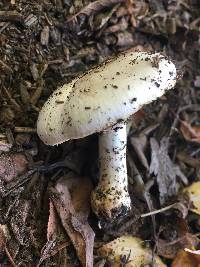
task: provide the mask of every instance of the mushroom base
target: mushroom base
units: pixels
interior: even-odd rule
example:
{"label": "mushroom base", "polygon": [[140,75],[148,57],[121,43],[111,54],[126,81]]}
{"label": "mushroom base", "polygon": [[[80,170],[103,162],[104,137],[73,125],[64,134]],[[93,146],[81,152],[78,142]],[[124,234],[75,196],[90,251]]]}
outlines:
{"label": "mushroom base", "polygon": [[[109,221],[112,219],[114,219],[125,216],[130,210],[131,206],[129,194],[128,193],[125,197],[124,192],[116,192],[119,196],[120,197],[116,199],[113,197],[112,199],[107,197],[108,198],[103,197],[103,195],[106,196],[107,192],[108,191],[103,191],[102,188],[97,187],[94,191],[91,196],[91,201],[93,210],[97,216],[102,220],[100,221]],[[120,195],[124,195],[123,198]],[[112,193],[116,193],[114,192],[112,192]]]}
{"label": "mushroom base", "polygon": [[100,173],[100,177],[99,184],[92,194],[91,201],[93,210],[97,216],[101,219],[102,217],[108,220],[116,218],[125,214],[129,210],[131,206],[131,202],[127,187],[128,187],[127,175],[126,156],[126,145],[127,141],[126,126],[125,122],[121,122],[116,125],[114,129],[111,129],[102,133],[99,138],[99,153]]}

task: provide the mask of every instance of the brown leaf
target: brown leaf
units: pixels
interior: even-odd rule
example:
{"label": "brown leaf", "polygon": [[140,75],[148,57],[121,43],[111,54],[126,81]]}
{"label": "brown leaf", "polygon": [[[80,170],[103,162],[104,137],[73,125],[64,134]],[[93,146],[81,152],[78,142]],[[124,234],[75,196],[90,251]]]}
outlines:
{"label": "brown leaf", "polygon": [[135,137],[131,137],[131,144],[136,152],[142,164],[145,168],[147,170],[149,170],[149,165],[147,159],[145,155],[145,151],[147,143],[147,139],[146,135],[142,135]]}
{"label": "brown leaf", "polygon": [[3,179],[4,181],[9,182],[15,177],[24,173],[25,173],[28,167],[28,162],[26,158],[23,154],[15,153],[4,153],[4,152],[0,154],[0,175]]}
{"label": "brown leaf", "polygon": [[180,129],[185,139],[189,141],[200,143],[200,126],[191,126],[191,124],[190,124],[186,121],[181,121]]}
{"label": "brown leaf", "polygon": [[87,218],[89,214],[90,202],[90,195],[92,190],[92,186],[91,182],[88,178],[80,177],[71,177],[73,178],[62,177],[57,183],[54,190],[53,187],[50,192],[52,201],[59,215],[62,224],[64,228],[71,240],[76,250],[78,256],[83,266],[92,267],[93,265],[93,253],[94,233],[87,221]]}
{"label": "brown leaf", "polygon": [[47,231],[47,240],[50,241],[48,240],[52,240],[55,238],[53,237],[56,231],[56,212],[52,202],[50,200],[49,207],[49,217]]}
{"label": "brown leaf", "polygon": [[[146,117],[146,114],[144,110],[142,109],[140,109],[140,110],[133,114],[131,118],[133,119],[133,123],[137,126],[141,121],[143,119]],[[139,46],[135,46],[134,49],[132,48],[133,51],[145,51],[144,47],[137,45]]]}
{"label": "brown leaf", "polygon": [[151,155],[150,174],[154,173],[156,177],[159,189],[161,206],[162,205],[173,196],[176,195],[177,191],[176,184],[176,176],[179,176],[185,182],[187,182],[187,179],[181,171],[179,167],[174,164],[171,160],[168,154],[168,139],[164,137],[161,141],[159,146],[158,142],[153,138],[150,139],[151,147],[152,153],[151,151]]}
{"label": "brown leaf", "polygon": [[134,0],[125,0],[126,5],[128,10],[128,12],[130,16],[130,20],[133,28],[136,28],[137,24],[137,22],[134,15],[133,16],[134,11],[135,3],[134,5]]}
{"label": "brown leaf", "polygon": [[166,239],[171,234],[169,234],[172,230],[173,227],[176,232],[177,238],[173,240],[168,239],[170,240],[163,239],[159,237],[156,242],[157,251],[158,255],[165,257],[165,258],[174,259],[179,251],[187,247],[188,248],[192,249],[196,247],[199,243],[199,238],[194,235],[188,232],[189,231],[189,227],[186,220],[185,219],[174,216],[174,218],[173,222],[167,224],[162,226],[159,231],[159,236],[165,236]]}
{"label": "brown leaf", "polygon": [[70,245],[70,241],[67,239],[66,238],[65,233],[63,233],[63,230],[59,221],[58,220],[58,216],[55,208],[53,205],[52,201],[50,201],[49,208],[49,217],[47,231],[47,241],[45,245],[42,249],[40,260],[37,266],[38,267],[43,263],[43,261],[47,259],[52,256],[56,255],[56,254]]}
{"label": "brown leaf", "polygon": [[200,265],[200,260],[196,259],[196,256],[192,255],[189,253],[183,250],[179,251],[171,266],[172,267],[199,267]]}
{"label": "brown leaf", "polygon": [[198,158],[193,157],[188,153],[190,152],[185,151],[181,151],[179,152],[178,152],[176,156],[179,161],[180,159],[180,161],[185,163],[190,166],[194,168],[198,168],[200,165],[200,159]]}

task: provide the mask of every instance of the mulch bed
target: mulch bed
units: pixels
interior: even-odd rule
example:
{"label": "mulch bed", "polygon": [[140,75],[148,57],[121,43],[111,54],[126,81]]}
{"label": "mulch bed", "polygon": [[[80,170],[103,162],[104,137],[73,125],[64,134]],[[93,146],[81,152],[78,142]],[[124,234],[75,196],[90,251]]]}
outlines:
{"label": "mulch bed", "polygon": [[[94,214],[90,213],[88,221],[95,233],[94,265],[99,266],[109,266],[96,252],[97,248],[115,238],[128,233],[145,239],[169,267],[179,250],[198,243],[196,236],[200,229],[199,216],[188,211],[189,203],[187,198],[178,194],[184,186],[200,179],[200,122],[199,118],[200,104],[200,2],[196,0],[148,0],[144,1],[134,0],[101,0],[97,1],[81,0],[54,0],[36,1],[12,0],[0,2],[0,150],[0,207],[1,213],[0,222],[2,239],[0,235],[0,266],[81,266],[75,250],[63,227],[57,230],[47,227],[50,214],[49,200],[51,191],[59,177],[73,173],[77,176],[89,176],[93,186],[97,184],[98,170],[98,136],[94,135],[82,140],[70,141],[57,147],[46,147],[38,138],[36,132],[36,123],[39,111],[50,94],[58,87],[112,56],[130,48],[137,50],[154,51],[162,51],[173,59],[181,76],[175,88],[160,100],[144,108],[132,118],[128,138],[128,153],[129,187],[133,205],[132,213],[116,222],[106,223],[101,230]],[[175,207],[159,214],[140,218],[142,214],[173,204],[178,203]],[[45,255],[44,251],[50,243],[46,240],[57,232],[52,243],[55,249],[49,248]],[[163,188],[173,180],[177,181],[165,192]],[[152,156],[156,154],[161,156],[162,161]],[[5,248],[4,235],[7,239]]]}

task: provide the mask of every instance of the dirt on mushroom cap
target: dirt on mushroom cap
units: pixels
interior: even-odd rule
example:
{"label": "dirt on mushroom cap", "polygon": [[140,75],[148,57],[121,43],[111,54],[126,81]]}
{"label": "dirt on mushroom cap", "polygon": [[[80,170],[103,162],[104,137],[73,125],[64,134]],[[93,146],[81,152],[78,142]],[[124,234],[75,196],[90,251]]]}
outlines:
{"label": "dirt on mushroom cap", "polygon": [[144,105],[156,99],[165,93],[165,91],[174,87],[176,80],[176,69],[173,63],[166,57],[159,53],[152,54],[145,52],[132,52],[128,51],[115,58],[108,61],[100,66],[93,69],[79,78],[75,79],[70,83],[56,90],[44,106],[39,116],[37,129],[40,137],[46,144],[53,145],[61,143],[70,139],[76,139],[81,138],[96,132],[100,132],[105,129],[114,125],[120,121],[125,120],[138,110]]}

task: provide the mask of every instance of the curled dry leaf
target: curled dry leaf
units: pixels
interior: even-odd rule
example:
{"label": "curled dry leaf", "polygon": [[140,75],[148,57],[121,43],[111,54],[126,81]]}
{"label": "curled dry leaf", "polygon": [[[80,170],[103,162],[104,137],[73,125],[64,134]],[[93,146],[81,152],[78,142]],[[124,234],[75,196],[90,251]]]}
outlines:
{"label": "curled dry leaf", "polygon": [[[193,250],[186,248],[183,250],[185,251],[192,254],[200,256],[200,250]],[[199,257],[199,261],[200,263],[200,259]]]}
{"label": "curled dry leaf", "polygon": [[[47,231],[47,241],[45,245],[42,250],[40,260],[37,266],[38,267],[42,264],[44,260],[48,259],[50,257],[55,255],[62,250],[66,249],[70,244],[70,240],[67,239],[59,220],[58,219],[57,213],[54,206],[52,202],[50,200],[49,209],[49,217]],[[73,264],[70,262],[70,258],[65,260],[69,261],[68,262],[69,267]]]}
{"label": "curled dry leaf", "polygon": [[168,139],[164,137],[161,141],[159,146],[158,142],[153,138],[150,139],[151,149],[151,158],[150,171],[151,175],[153,173],[156,177],[160,194],[160,201],[162,206],[170,197],[171,197],[175,195],[177,190],[176,185],[176,177],[177,175],[175,167],[168,154]]}
{"label": "curled dry leaf", "polygon": [[25,156],[25,155],[18,153],[4,153],[4,152],[0,154],[0,176],[4,181],[9,182],[15,177],[22,174],[26,172],[28,167],[28,162]]}
{"label": "curled dry leaf", "polygon": [[57,218],[56,217],[56,212],[52,202],[50,200],[49,209],[49,217],[47,231],[47,240],[49,241],[54,239],[55,238],[54,235],[56,232],[56,222]]}
{"label": "curled dry leaf", "polygon": [[83,266],[89,267],[93,267],[93,253],[94,233],[87,221],[88,216],[90,211],[90,195],[92,190],[92,186],[91,182],[88,178],[80,177],[74,177],[70,178],[66,177],[62,177],[57,183],[54,190],[53,187],[50,191],[51,199],[55,207],[60,218],[62,224],[66,232],[70,238],[76,250],[78,256]]}
{"label": "curled dry leaf", "polygon": [[181,121],[181,123],[180,128],[181,132],[186,140],[194,142],[200,143],[200,126],[193,126],[189,123],[186,121]]}
{"label": "curled dry leaf", "polygon": [[107,259],[110,264],[112,264],[112,267],[126,266],[127,267],[138,267],[145,266],[149,264],[156,263],[156,267],[164,267],[166,266],[157,255],[153,255],[152,251],[144,246],[144,241],[138,238],[130,236],[122,236],[103,246],[98,250],[98,254],[103,257]]}
{"label": "curled dry leaf", "polygon": [[199,254],[198,256],[193,254],[193,255],[183,250],[179,251],[174,260],[171,267],[199,267],[200,265],[200,258]]}
{"label": "curled dry leaf", "polygon": [[190,208],[190,210],[199,215],[200,215],[200,182],[194,182],[194,183],[184,189],[184,192],[188,194],[190,200],[193,204],[193,207]]}
{"label": "curled dry leaf", "polygon": [[[179,237],[171,242],[158,238],[156,243],[157,247],[157,254],[165,258],[172,259],[174,259],[179,251],[182,250],[187,247],[188,248],[192,248],[196,247],[199,243],[199,242],[198,238],[194,235],[190,233],[186,232],[186,233],[181,232],[183,233],[179,233]],[[179,226],[179,224],[177,221],[176,224],[177,222]]]}

